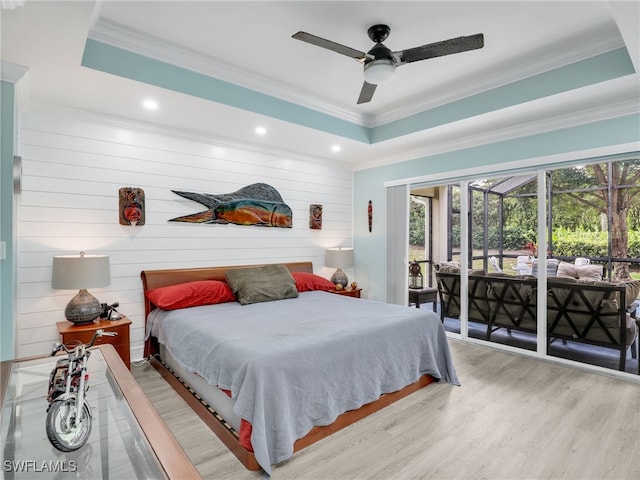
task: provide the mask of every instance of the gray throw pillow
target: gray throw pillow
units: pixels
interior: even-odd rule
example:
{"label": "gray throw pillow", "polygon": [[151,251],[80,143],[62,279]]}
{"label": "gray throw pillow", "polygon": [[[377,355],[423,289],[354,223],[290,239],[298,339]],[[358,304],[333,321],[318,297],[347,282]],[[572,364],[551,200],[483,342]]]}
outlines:
{"label": "gray throw pillow", "polygon": [[269,301],[298,297],[298,292],[296,286],[295,281],[287,268],[283,265],[265,265],[258,267],[236,268],[228,270],[226,274],[226,278],[227,282],[240,304],[245,305]]}

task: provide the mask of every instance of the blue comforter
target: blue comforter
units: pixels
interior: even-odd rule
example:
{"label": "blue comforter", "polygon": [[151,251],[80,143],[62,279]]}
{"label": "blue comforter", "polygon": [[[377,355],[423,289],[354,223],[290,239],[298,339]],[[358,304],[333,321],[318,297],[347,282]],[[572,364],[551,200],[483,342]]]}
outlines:
{"label": "blue comforter", "polygon": [[151,315],[152,334],[171,351],[181,366],[200,375],[213,385],[230,390],[235,401],[234,412],[252,424],[252,443],[257,461],[269,475],[272,465],[292,456],[294,442],[308,433],[311,427],[330,424],[341,414],[375,400],[382,394],[396,391],[416,381],[425,373],[458,386],[444,329],[438,317],[430,311],[314,291],[301,293],[298,298],[244,305],[234,302],[169,311],[154,311]]}

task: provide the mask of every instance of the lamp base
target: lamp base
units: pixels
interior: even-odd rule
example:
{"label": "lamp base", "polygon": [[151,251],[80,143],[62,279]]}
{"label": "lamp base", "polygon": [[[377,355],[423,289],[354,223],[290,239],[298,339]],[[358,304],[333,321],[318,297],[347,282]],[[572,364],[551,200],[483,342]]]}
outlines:
{"label": "lamp base", "polygon": [[334,273],[331,278],[330,281],[335,284],[339,284],[343,286],[341,287],[345,287],[348,283],[348,278],[347,276],[341,268],[338,268]]}
{"label": "lamp base", "polygon": [[100,316],[101,310],[100,304],[97,298],[92,295],[85,289],[81,289],[71,301],[67,305],[65,309],[65,318],[69,321],[75,324],[84,324],[91,323]]}

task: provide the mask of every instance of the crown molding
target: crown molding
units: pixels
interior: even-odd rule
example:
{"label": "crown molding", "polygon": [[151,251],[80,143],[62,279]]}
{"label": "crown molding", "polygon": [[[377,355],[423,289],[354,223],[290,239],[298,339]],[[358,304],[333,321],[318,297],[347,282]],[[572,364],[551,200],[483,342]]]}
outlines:
{"label": "crown molding", "polygon": [[371,122],[371,118],[352,108],[336,104],[331,100],[300,88],[291,84],[285,84],[272,78],[256,74],[255,72],[228,63],[224,61],[178,45],[160,38],[103,18],[98,18],[89,33],[88,38],[105,44],[183,68],[243,87],[321,112],[346,121],[360,125]]}
{"label": "crown molding", "polygon": [[502,175],[506,172],[529,171],[533,169],[555,164],[588,160],[614,156],[636,156],[640,149],[640,142],[630,142],[632,143],[610,145],[606,146],[529,158],[522,160],[517,160],[505,163],[492,164],[464,169],[454,172],[445,172],[406,178],[384,182],[384,188],[402,185],[441,181],[448,182],[461,180],[473,176]]}
{"label": "crown molding", "polygon": [[[39,101],[30,101],[21,111],[34,114],[62,117],[209,144],[220,147],[306,161],[319,162],[336,167],[355,171],[374,168],[503,141],[640,113],[640,101],[637,90],[638,78],[637,74],[582,88],[580,92],[567,92],[555,95],[544,100],[522,104],[444,125],[389,141],[398,145],[393,154],[384,154],[371,145],[371,151],[366,160],[351,159],[337,160],[292,152],[284,148],[276,148],[238,140],[107,114]],[[419,139],[420,147],[403,149],[402,145],[415,135]],[[595,104],[585,105],[584,98],[591,98]],[[382,142],[380,146],[383,151],[387,142]]]}
{"label": "crown molding", "polygon": [[[612,35],[611,27],[601,27],[571,38],[559,45],[552,46],[546,45],[527,57],[508,59],[504,61],[505,68],[493,67],[482,72],[474,73],[472,81],[463,77],[441,89],[442,94],[434,96],[430,94],[428,99],[418,100],[375,116],[374,121],[364,125],[373,128],[391,122],[465,98],[507,85],[530,77],[570,65],[626,46],[620,35]],[[584,36],[589,36],[589,42],[584,42]]]}
{"label": "crown molding", "polygon": [[29,70],[28,67],[11,63],[10,62],[0,61],[0,80],[5,81],[12,83],[17,83],[25,74]]}
{"label": "crown molding", "polygon": [[[640,112],[637,107],[633,107],[627,102],[621,102],[620,104],[608,106],[602,109],[596,108],[570,114],[557,116],[531,122],[518,124],[489,131],[470,133],[466,132],[472,126],[448,124],[446,131],[430,133],[434,134],[427,139],[429,147],[404,151],[401,155],[387,158],[377,161],[353,162],[353,170],[356,171],[385,166],[417,159],[509,140],[587,124],[620,117]],[[482,122],[481,116],[475,118],[476,122]],[[454,134],[455,138],[448,138]]]}
{"label": "crown molding", "polygon": [[89,33],[91,39],[119,48],[263,93],[350,122],[369,128],[374,128],[436,107],[584,60],[625,46],[624,41],[620,35],[612,35],[612,27],[607,24],[588,32],[590,42],[584,42],[585,32],[567,39],[560,45],[542,47],[531,56],[505,60],[509,68],[491,68],[473,76],[473,81],[463,77],[441,89],[442,94],[419,100],[414,99],[380,114],[365,114],[347,106],[337,104],[331,100],[290,84],[283,84],[275,79],[263,76],[212,57],[104,18],[98,18]]}
{"label": "crown molding", "polygon": [[[388,156],[381,160],[353,161],[353,171],[374,168],[498,142],[535,135],[640,113],[640,100],[637,89],[638,74],[579,89],[583,92],[567,92],[549,97],[545,103],[530,102],[440,126],[432,129],[420,137],[422,147],[405,150],[397,155]],[[581,108],[580,96],[601,96],[599,105]],[[516,121],[517,117],[535,118],[529,121]],[[566,113],[552,113],[556,109],[570,110]]]}
{"label": "crown molding", "polygon": [[2,10],[12,10],[16,8],[24,6],[25,2],[25,0],[0,0],[0,6]]}

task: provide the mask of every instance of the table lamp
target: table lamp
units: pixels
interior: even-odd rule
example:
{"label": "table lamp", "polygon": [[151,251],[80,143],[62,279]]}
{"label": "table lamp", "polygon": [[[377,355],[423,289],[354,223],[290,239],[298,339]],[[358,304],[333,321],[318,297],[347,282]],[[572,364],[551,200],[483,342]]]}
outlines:
{"label": "table lamp", "polygon": [[64,290],[71,289],[79,289],[78,293],[70,300],[65,309],[65,316],[68,321],[77,324],[83,324],[90,323],[100,316],[101,306],[97,298],[90,294],[86,289],[108,286],[110,282],[109,256],[105,255],[87,255],[82,252],[78,255],[53,256],[52,281],[52,288]]}
{"label": "table lamp", "polygon": [[354,256],[352,248],[332,248],[327,250],[326,249],[325,260],[325,265],[332,268],[337,268],[330,280],[335,284],[339,284],[345,287],[348,283],[348,277],[341,268],[351,268],[354,264]]}

